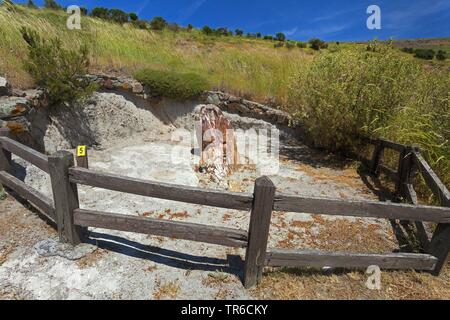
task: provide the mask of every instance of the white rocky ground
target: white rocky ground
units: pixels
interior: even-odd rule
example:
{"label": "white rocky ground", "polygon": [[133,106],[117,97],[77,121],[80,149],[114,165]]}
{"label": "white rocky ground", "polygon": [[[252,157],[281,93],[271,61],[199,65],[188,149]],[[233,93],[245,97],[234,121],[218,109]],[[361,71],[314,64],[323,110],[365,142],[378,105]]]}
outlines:
{"label": "white rocky ground", "polygon": [[[16,223],[12,215],[21,215],[20,231],[39,228],[42,232],[22,242],[21,233],[0,235],[0,298],[75,299],[155,299],[159,298],[196,299],[252,299],[251,291],[244,290],[241,281],[243,250],[165,238],[91,228],[91,243],[97,247],[86,247],[89,253],[79,260],[72,260],[59,256],[42,256],[35,247],[40,241],[56,237],[56,233],[32,213],[24,213],[23,207],[10,199],[0,204],[0,218],[7,222]],[[241,166],[223,183],[214,182],[210,176],[195,171],[199,158],[191,153],[191,143],[173,141],[172,134],[176,128],[192,129],[192,104],[174,104],[149,107],[113,94],[96,94],[84,108],[87,130],[95,139],[96,149],[89,150],[90,169],[156,181],[209,188],[224,188],[237,192],[252,192],[254,180],[261,174],[250,165]],[[286,193],[349,199],[377,199],[352,168],[346,168],[343,162],[326,161],[327,155],[310,149],[298,142],[291,143],[283,139],[279,172],[270,176],[279,190]],[[249,213],[148,198],[83,186],[79,186],[81,207],[118,213],[244,229],[248,227]],[[316,221],[310,214],[274,213],[269,246],[274,247],[280,246],[302,248],[314,243],[320,247],[328,245],[310,238],[328,230],[319,224],[307,230],[303,224]],[[361,238],[370,228],[381,240],[387,253],[397,246],[387,222],[382,220],[340,219],[335,217],[331,221],[343,220],[361,225]],[[50,196],[51,190],[46,174],[17,158],[17,174],[23,176],[26,183]],[[49,149],[73,148],[58,128],[69,120],[54,119],[54,124],[48,126],[45,140]],[[237,127],[271,128],[270,124],[263,121],[227,115]],[[180,156],[172,160],[175,148]]]}

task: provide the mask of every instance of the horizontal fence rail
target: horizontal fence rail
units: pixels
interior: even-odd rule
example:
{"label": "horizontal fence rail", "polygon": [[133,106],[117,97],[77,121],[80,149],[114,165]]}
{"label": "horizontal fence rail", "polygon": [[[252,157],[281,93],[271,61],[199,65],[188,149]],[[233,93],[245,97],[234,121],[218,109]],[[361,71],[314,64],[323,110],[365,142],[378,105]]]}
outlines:
{"label": "horizontal fence rail", "polygon": [[45,155],[33,149],[23,145],[18,142],[7,137],[0,137],[0,143],[3,148],[8,151],[16,155],[42,170],[47,173],[49,173],[48,162],[48,157]]}
{"label": "horizontal fence rail", "polygon": [[170,221],[118,214],[78,209],[74,211],[74,224],[85,227],[93,227],[146,234],[150,235],[167,237],[206,243],[232,247],[245,248],[247,245],[247,232],[242,230],[211,226],[199,224]]}
{"label": "horizontal fence rail", "polygon": [[71,182],[115,191],[150,197],[187,203],[238,210],[251,210],[253,199],[253,194],[239,193],[234,193],[217,190],[210,190],[199,188],[148,181],[140,179],[121,176],[107,173],[103,173],[81,168],[71,168],[69,171]]}
{"label": "horizontal fence rail", "polygon": [[377,218],[426,221],[445,223],[450,223],[450,208],[426,206],[417,206],[405,204],[382,202],[354,201],[335,199],[306,197],[282,194],[277,193],[275,197],[274,209],[277,211],[296,212],[300,213],[319,214],[341,216],[352,216],[368,218]]}
{"label": "horizontal fence rail", "polygon": [[271,249],[267,252],[266,261],[266,265],[274,267],[311,267],[320,268],[324,267],[345,268],[366,268],[372,265],[376,265],[383,269],[410,269],[430,271],[433,270],[438,259],[432,255],[426,254],[397,253],[383,254],[367,254],[349,253],[327,252],[312,250]]}
{"label": "horizontal fence rail", "polygon": [[25,183],[4,171],[0,171],[0,183],[9,188],[15,191],[20,196],[33,204],[45,214],[51,221],[55,222],[56,217],[54,205],[52,200],[46,196],[32,188],[26,185]]}

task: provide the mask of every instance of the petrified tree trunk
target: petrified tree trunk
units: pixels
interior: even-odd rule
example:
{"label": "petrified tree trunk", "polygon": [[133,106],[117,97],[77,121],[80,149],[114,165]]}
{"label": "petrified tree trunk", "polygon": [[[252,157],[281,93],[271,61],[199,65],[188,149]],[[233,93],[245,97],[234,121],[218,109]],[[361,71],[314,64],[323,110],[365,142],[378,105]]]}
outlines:
{"label": "petrified tree trunk", "polygon": [[222,179],[229,175],[237,164],[238,160],[237,147],[234,132],[229,121],[218,107],[214,105],[198,105],[196,112],[198,118],[197,131],[197,137],[201,150],[200,169],[214,174],[217,178]]}

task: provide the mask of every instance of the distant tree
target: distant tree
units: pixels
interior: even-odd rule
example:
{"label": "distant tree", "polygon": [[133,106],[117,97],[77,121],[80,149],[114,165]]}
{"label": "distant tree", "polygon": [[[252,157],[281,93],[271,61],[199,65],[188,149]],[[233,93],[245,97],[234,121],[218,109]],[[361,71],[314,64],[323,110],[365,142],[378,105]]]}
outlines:
{"label": "distant tree", "polygon": [[91,16],[103,19],[109,19],[109,11],[107,8],[101,7],[94,7],[91,12]]}
{"label": "distant tree", "polygon": [[229,34],[229,32],[227,28],[225,27],[221,27],[214,30],[214,34],[215,34],[219,36],[228,36]]}
{"label": "distant tree", "polygon": [[298,48],[307,48],[307,44],[304,42],[297,42],[296,44]]}
{"label": "distant tree", "polygon": [[257,32],[256,35],[257,38],[261,38],[262,36],[263,35],[259,32]]}
{"label": "distant tree", "polygon": [[286,38],[285,34],[280,32],[281,33],[277,33],[276,36],[276,40],[283,42],[287,39]]}
{"label": "distant tree", "polygon": [[56,10],[60,10],[63,8],[54,0],[45,0],[44,3],[44,7],[49,9]]}
{"label": "distant tree", "polygon": [[187,29],[189,31],[193,30],[193,28],[194,28],[192,24],[188,24]]}
{"label": "distant tree", "polygon": [[442,50],[439,50],[436,55],[436,57],[437,59],[442,61],[445,60],[446,60],[446,52]]}
{"label": "distant tree", "polygon": [[271,35],[266,35],[266,37],[265,35],[263,39],[266,40],[273,40],[273,36]]}
{"label": "distant tree", "polygon": [[247,33],[246,37],[249,38],[256,38],[256,34],[252,33]]}
{"label": "distant tree", "polygon": [[207,25],[202,28],[202,32],[207,35],[211,35],[213,34],[213,30],[208,26]]}
{"label": "distant tree", "polygon": [[135,13],[129,13],[129,19],[132,21],[137,21],[138,19],[138,15]]}
{"label": "distant tree", "polygon": [[146,21],[142,20],[137,19],[139,20],[135,21],[131,21],[132,25],[137,28],[140,29],[148,29],[149,27],[148,23]]}
{"label": "distant tree", "polygon": [[121,24],[128,22],[129,18],[129,14],[128,14],[123,11],[119,9],[110,9],[108,13],[110,19],[115,22],[119,23],[123,23]]}
{"label": "distant tree", "polygon": [[238,36],[242,36],[244,34],[243,30],[239,29],[236,29],[235,31],[235,35]]}
{"label": "distant tree", "polygon": [[84,15],[88,15],[88,9],[85,7],[80,7],[81,14]]}
{"label": "distant tree", "polygon": [[328,44],[321,40],[317,38],[312,38],[314,39],[309,40],[310,47],[315,50],[326,49],[328,46]]}
{"label": "distant tree", "polygon": [[151,21],[150,23],[151,29],[156,30],[163,30],[167,25],[167,23],[165,19],[161,17],[154,17]]}
{"label": "distant tree", "polygon": [[336,45],[338,45],[339,47],[340,43],[339,40],[338,42],[337,40]]}

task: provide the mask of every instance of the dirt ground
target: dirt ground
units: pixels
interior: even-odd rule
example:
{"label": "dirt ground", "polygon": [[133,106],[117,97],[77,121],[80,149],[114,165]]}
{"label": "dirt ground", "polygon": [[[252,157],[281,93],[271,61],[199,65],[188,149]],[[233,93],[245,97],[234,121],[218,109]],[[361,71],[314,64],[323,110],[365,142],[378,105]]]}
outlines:
{"label": "dirt ground", "polygon": [[[335,270],[303,270],[297,269],[267,270],[260,287],[245,291],[241,281],[245,251],[195,242],[94,228],[90,228],[89,245],[94,248],[78,260],[58,255],[42,255],[42,242],[57,241],[57,233],[28,204],[20,202],[9,193],[8,199],[0,202],[0,299],[310,299],[450,299],[450,273],[448,267],[441,277],[433,277],[428,274],[412,272],[382,272],[381,291],[366,288],[367,275],[362,272]],[[105,133],[101,138],[95,137],[100,147],[89,150],[90,169],[150,180],[185,185],[229,190],[235,192],[253,192],[254,180],[262,174],[251,165],[241,165],[225,181],[216,181],[211,175],[199,173],[195,168],[200,159],[185,142],[173,142],[172,135],[177,126],[189,127],[190,116],[185,106],[177,106],[185,115],[174,120],[172,125],[166,125],[142,105],[136,117],[135,106],[115,95],[97,95],[98,100],[89,107],[91,123],[88,132]],[[356,164],[310,148],[296,141],[283,139],[280,151],[279,170],[270,176],[280,193],[360,200],[386,200],[390,194],[378,182],[361,172]],[[390,223],[386,220],[334,217],[274,211],[270,231],[269,248],[308,248],[329,251],[384,253],[403,250]],[[123,214],[204,224],[248,230],[249,212],[221,209],[142,197],[79,185],[80,207]],[[20,159],[14,158],[15,174],[32,187],[51,197],[51,190],[48,175]],[[130,122],[132,126],[125,126],[119,140],[111,141],[110,137],[115,136],[106,117],[114,114],[123,124]],[[252,127],[271,127],[266,123],[241,117],[240,122]],[[96,116],[96,105],[106,105],[116,112],[101,112]],[[60,148],[68,141],[54,140],[49,145]],[[170,161],[176,147],[177,161]],[[49,133],[57,130],[54,126],[49,128]],[[135,119],[148,119],[137,123]]]}

